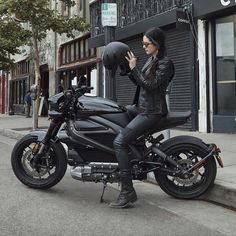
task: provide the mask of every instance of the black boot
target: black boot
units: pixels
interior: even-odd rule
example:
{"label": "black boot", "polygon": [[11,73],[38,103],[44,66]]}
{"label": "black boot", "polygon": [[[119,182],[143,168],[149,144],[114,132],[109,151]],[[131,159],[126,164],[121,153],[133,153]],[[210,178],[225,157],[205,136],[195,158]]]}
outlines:
{"label": "black boot", "polygon": [[132,181],[132,177],[130,171],[122,171],[121,174],[121,191],[116,201],[109,204],[111,205],[108,206],[115,208],[123,208],[127,207],[130,203],[134,203],[137,199],[137,196],[135,191],[133,187]]}

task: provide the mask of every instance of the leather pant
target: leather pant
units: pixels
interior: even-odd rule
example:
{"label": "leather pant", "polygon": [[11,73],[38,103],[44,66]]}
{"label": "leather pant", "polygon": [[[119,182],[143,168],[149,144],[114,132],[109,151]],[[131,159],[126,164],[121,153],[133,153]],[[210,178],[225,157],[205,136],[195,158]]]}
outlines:
{"label": "leather pant", "polygon": [[129,145],[139,137],[148,131],[152,129],[155,124],[159,122],[163,115],[157,114],[155,114],[139,113],[138,109],[130,106],[131,107],[127,107],[132,117],[134,117],[128,124],[117,136],[114,141],[114,147],[120,171],[127,171],[127,170],[131,171],[131,169],[129,157],[128,153],[129,151]]}

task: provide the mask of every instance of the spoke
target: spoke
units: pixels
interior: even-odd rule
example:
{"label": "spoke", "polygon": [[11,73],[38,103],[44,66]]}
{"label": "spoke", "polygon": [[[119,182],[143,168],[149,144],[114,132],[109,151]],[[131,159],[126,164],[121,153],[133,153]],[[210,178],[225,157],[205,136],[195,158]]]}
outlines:
{"label": "spoke", "polygon": [[198,160],[197,156],[198,157],[196,154],[194,155],[191,157],[190,156],[190,160],[195,160],[193,159]]}
{"label": "spoke", "polygon": [[204,175],[204,173],[199,172],[199,174],[202,178]]}

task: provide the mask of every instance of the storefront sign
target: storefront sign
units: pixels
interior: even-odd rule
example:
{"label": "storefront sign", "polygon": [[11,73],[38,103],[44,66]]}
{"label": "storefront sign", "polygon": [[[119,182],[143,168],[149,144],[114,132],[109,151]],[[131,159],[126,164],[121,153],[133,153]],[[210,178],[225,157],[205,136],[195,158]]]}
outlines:
{"label": "storefront sign", "polygon": [[231,8],[235,11],[236,1],[236,0],[199,0],[195,0],[194,3],[194,16],[202,18],[203,17],[210,15],[214,15],[221,11],[227,10]]}
{"label": "storefront sign", "polygon": [[176,12],[176,27],[177,29],[189,31],[190,29],[190,23],[188,15],[187,17],[187,12],[183,11],[183,9],[177,9]]}
{"label": "storefront sign", "polygon": [[102,3],[101,9],[102,17],[102,26],[117,26],[117,4],[115,3]]}
{"label": "storefront sign", "polygon": [[231,4],[231,2],[234,2],[235,1],[236,4],[236,0],[221,0],[220,1],[222,5],[223,6],[227,6]]}

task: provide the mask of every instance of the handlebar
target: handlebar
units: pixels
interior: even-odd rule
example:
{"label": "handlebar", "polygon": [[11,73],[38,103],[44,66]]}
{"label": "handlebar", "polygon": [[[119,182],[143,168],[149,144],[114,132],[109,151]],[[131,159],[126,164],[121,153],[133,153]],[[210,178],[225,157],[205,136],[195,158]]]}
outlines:
{"label": "handlebar", "polygon": [[71,90],[67,90],[64,92],[64,96],[68,99],[69,102],[72,98],[73,97],[75,97],[77,99],[81,96],[88,92],[89,92],[93,89],[94,89],[93,87],[85,86],[81,86],[81,87],[74,90],[75,89]]}
{"label": "handlebar", "polygon": [[94,89],[93,87],[85,86],[81,86],[80,88],[76,89],[76,93],[80,93],[85,94],[83,93],[89,92]]}
{"label": "handlebar", "polygon": [[75,92],[76,98],[78,98],[86,93],[87,93],[94,89],[93,87],[87,86],[81,86],[81,87],[76,89]]}

